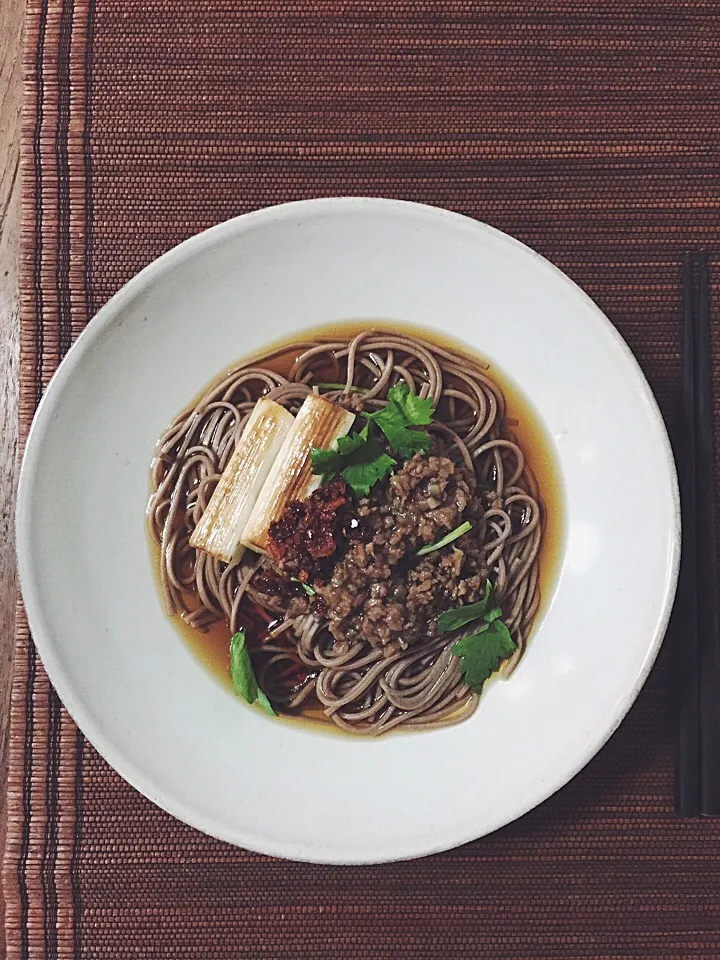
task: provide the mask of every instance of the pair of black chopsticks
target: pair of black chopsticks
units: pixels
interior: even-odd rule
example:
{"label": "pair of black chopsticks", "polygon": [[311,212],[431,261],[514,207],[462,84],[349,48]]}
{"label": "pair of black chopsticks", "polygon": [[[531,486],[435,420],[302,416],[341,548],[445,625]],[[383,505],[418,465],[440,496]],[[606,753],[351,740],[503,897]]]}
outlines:
{"label": "pair of black chopsticks", "polygon": [[676,779],[676,812],[683,817],[720,815],[720,639],[718,635],[718,612],[714,488],[713,399],[709,266],[707,253],[685,254],[683,266],[683,387],[681,429],[676,451],[681,490],[683,542],[679,587],[674,622],[677,657],[675,670],[680,695]]}

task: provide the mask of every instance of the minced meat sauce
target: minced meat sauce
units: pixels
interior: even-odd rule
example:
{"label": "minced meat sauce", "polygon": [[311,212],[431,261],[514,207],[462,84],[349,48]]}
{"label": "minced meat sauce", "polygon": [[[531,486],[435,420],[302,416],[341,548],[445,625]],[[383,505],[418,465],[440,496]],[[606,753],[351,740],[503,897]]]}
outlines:
{"label": "minced meat sauce", "polygon": [[[435,633],[435,617],[445,609],[479,600],[484,594],[487,572],[480,555],[482,505],[471,489],[466,472],[443,455],[417,455],[406,462],[382,489],[375,487],[370,496],[354,504],[346,483],[338,478],[321,488],[301,504],[290,504],[280,521],[270,526],[271,554],[281,572],[313,585],[316,597],[297,596],[289,601],[289,617],[312,611],[327,618],[330,631],[338,642],[366,641],[389,655]],[[468,519],[473,523],[473,531],[446,547],[420,558],[416,553],[423,546],[434,543]],[[322,557],[313,557],[309,545],[322,540]]]}

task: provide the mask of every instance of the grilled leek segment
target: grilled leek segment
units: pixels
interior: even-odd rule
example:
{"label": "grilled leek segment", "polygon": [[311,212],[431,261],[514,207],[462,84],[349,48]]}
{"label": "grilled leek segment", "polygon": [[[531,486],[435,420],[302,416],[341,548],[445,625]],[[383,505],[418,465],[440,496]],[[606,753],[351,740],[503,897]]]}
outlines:
{"label": "grilled leek segment", "polygon": [[272,400],[261,398],[251,413],[236,449],[230,459],[204,512],[190,539],[190,546],[200,549],[229,564],[238,562],[245,549],[241,542],[244,532],[263,487],[286,440],[294,428],[295,418],[283,407]]}

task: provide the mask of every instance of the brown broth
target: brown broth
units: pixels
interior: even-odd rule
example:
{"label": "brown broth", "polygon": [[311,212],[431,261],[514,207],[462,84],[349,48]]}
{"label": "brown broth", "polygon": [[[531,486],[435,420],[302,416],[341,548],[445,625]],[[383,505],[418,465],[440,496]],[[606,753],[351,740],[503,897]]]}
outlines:
{"label": "brown broth", "polygon": [[[419,327],[394,322],[386,324],[377,323],[377,329],[390,330],[419,338],[462,355],[482,367],[502,391],[506,401],[506,429],[522,449],[527,465],[537,481],[544,518],[539,560],[541,601],[533,626],[533,634],[541,621],[553,595],[563,556],[566,532],[565,525],[564,495],[559,471],[548,432],[532,404],[519,387],[506,373],[478,353],[450,337]],[[229,650],[230,630],[226,621],[218,621],[203,631],[192,628],[178,615],[170,618],[175,627],[196,656],[225,686],[230,687],[229,670]],[[352,322],[321,326],[307,331],[307,339],[296,335],[227,365],[228,373],[240,363],[260,359],[263,365],[282,375],[287,375],[295,360],[302,351],[297,345],[319,337],[347,339],[368,328],[368,322]],[[340,732],[336,725],[326,718],[318,702],[308,697],[311,702],[296,714],[282,714],[286,718],[319,723],[323,728]],[[150,539],[153,566],[159,586],[159,547]],[[203,387],[196,399],[208,388]],[[263,628],[258,617],[258,630]]]}

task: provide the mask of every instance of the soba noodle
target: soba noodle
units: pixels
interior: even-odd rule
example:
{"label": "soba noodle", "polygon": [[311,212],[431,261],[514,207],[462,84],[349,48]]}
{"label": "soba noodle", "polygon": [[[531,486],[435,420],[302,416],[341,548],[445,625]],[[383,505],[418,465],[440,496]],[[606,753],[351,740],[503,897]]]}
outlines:
{"label": "soba noodle", "polygon": [[[467,468],[472,480],[490,493],[482,523],[477,526],[482,553],[507,625],[518,648],[503,670],[507,676],[520,660],[540,600],[538,556],[543,522],[536,483],[505,422],[505,397],[478,362],[410,335],[369,330],[352,337],[308,341],[292,345],[298,356],[286,377],[266,366],[278,352],[236,368],[213,383],[198,400],[180,413],[159,440],[153,467],[149,522],[151,534],[160,549],[160,577],[166,608],[200,631],[219,619],[228,621],[230,634],[242,627],[244,604],[252,600],[272,622],[269,639],[262,645],[257,663],[258,681],[273,702],[293,713],[314,700],[334,723],[351,733],[378,734],[401,725],[405,729],[437,727],[462,720],[476,709],[478,697],[465,682],[451,648],[457,637],[420,641],[388,657],[365,642],[336,642],[322,619],[310,614],[287,620],[284,607],[262,593],[255,582],[258,574],[270,567],[270,560],[248,551],[237,566],[229,566],[189,546],[189,540],[232,453],[256,400],[266,395],[295,413],[312,387],[331,400],[352,398],[355,409],[375,410],[383,406],[391,386],[403,381],[422,397],[431,396],[436,407],[435,422],[427,428],[443,445],[444,454]],[[282,679],[302,666],[306,681],[291,687]]]}

